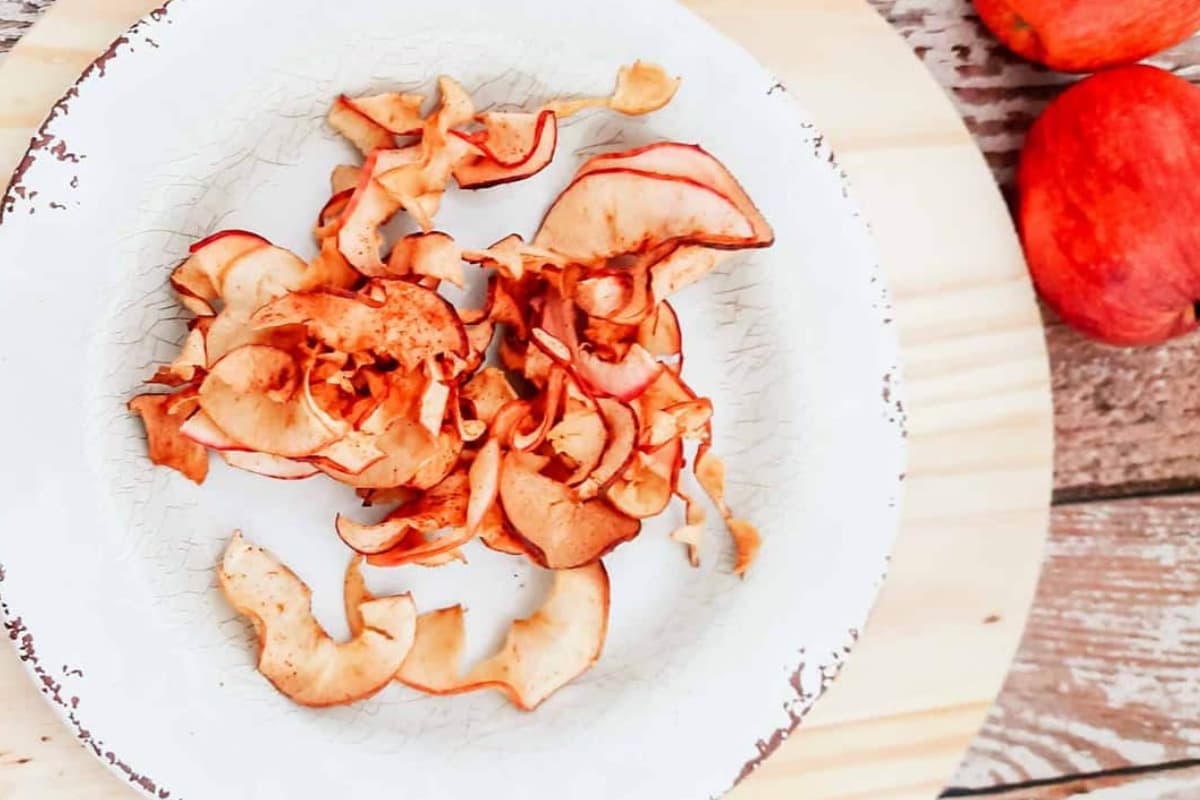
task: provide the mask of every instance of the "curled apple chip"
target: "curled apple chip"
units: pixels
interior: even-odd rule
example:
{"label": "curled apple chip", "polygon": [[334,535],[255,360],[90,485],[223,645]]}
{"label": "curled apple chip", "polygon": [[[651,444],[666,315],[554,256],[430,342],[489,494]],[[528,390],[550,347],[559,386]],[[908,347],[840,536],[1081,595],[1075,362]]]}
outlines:
{"label": "curled apple chip", "polygon": [[270,346],[248,345],[231,351],[214,365],[200,387],[200,405],[216,427],[248,449],[290,458],[309,456],[342,437],[348,431],[323,417],[307,396],[307,380],[291,353]]}
{"label": "curled apple chip", "polygon": [[[176,358],[171,364],[159,368],[148,382],[171,386],[178,386],[190,383],[197,379],[208,363],[205,332],[208,326],[193,325],[186,336]],[[210,317],[198,317],[194,323],[204,320],[212,321]]]}
{"label": "curled apple chip", "polygon": [[176,470],[197,484],[203,483],[208,473],[208,454],[204,447],[181,433],[180,429],[185,420],[182,416],[169,414],[168,409],[174,395],[162,394],[144,394],[133,398],[128,404],[130,410],[141,417],[146,432],[149,457],[154,464],[169,467]]}
{"label": "curled apple chip", "polygon": [[211,303],[220,298],[219,284],[220,276],[228,265],[241,255],[260,248],[269,246],[269,242],[256,234],[240,230],[222,230],[192,244],[189,257],[173,271],[170,281],[184,306],[199,316],[211,316],[215,314]]}
{"label": "curled apple chip", "polygon": [[470,189],[485,188],[534,176],[552,162],[557,144],[557,116],[549,109],[536,114],[524,112],[488,112],[477,117],[484,126],[482,135],[468,137],[482,153],[478,157],[468,158],[454,168],[453,175],[460,187]]}
{"label": "curled apple chip", "polygon": [[[520,709],[531,711],[598,661],[606,639],[610,601],[610,580],[601,562],[574,569],[555,571],[550,591],[533,616],[513,622],[499,650],[463,675],[461,665],[466,642],[464,612],[458,605],[420,614],[416,621],[412,647],[395,676],[397,681],[428,694],[446,695],[491,688],[501,691]],[[351,602],[370,602],[371,595],[366,589],[356,560],[346,572],[346,614],[353,632],[360,623],[361,613]]]}
{"label": "curled apple chip", "polygon": [[462,251],[453,238],[439,230],[426,233],[411,234],[400,239],[394,245],[388,261],[388,273],[395,276],[413,275],[445,280],[460,288],[465,286],[465,276],[462,265]]}
{"label": "curled apple chip", "polygon": [[434,292],[406,281],[377,279],[357,294],[330,291],[292,292],[260,308],[251,318],[251,324],[259,329],[298,324],[306,325],[311,333],[328,346],[342,352],[370,351],[396,360],[406,369],[412,369],[427,359],[446,353],[465,356],[469,350],[464,328],[452,305]]}
{"label": "curled apple chip", "polygon": [[253,623],[259,641],[258,670],[283,694],[303,706],[322,707],[347,704],[375,694],[391,681],[413,646],[417,615],[411,596],[405,595],[369,600],[357,606],[362,628],[349,642],[336,644],[315,620],[311,608],[311,591],[303,581],[264,549],[251,545],[237,531],[226,548],[218,570],[219,585],[231,606]]}
{"label": "curled apple chip", "polygon": [[[448,528],[460,529],[466,527],[469,490],[468,473],[464,470],[453,474],[415,499],[396,508],[380,523],[373,525],[363,525],[341,515],[336,518],[337,533],[347,545],[357,552],[366,555],[378,554],[392,549],[403,542],[411,529],[423,533],[431,533]],[[456,532],[436,543],[421,542],[417,547],[407,547],[404,555],[416,558],[435,554],[456,548],[466,540],[458,541]]]}
{"label": "curled apple chip", "polygon": [[588,108],[605,107],[627,115],[634,116],[650,113],[667,105],[675,95],[682,81],[678,78],[671,78],[662,67],[638,60],[631,65],[622,66],[619,70],[615,89],[612,95],[605,97],[555,101],[547,104],[546,108],[554,111],[561,117],[566,117]]}
{"label": "curled apple chip", "polygon": [[424,123],[421,108],[425,98],[421,95],[391,92],[353,98],[342,96],[337,99],[394,136],[407,136],[420,134]]}
{"label": "curled apple chip", "polygon": [[711,188],[690,179],[621,168],[592,170],[577,178],[558,198],[545,216],[533,243],[581,263],[592,264],[626,254],[642,252],[665,243],[678,242],[735,249],[758,246],[751,222],[732,202]]}
{"label": "curled apple chip", "polygon": [[685,178],[707,186],[731,201],[749,219],[754,231],[753,246],[766,246],[773,242],[774,234],[769,224],[732,173],[717,159],[698,145],[669,142],[660,142],[620,153],[604,154],[592,158],[577,170],[577,177],[592,171],[623,168],[643,171],[665,176]]}
{"label": "curled apple chip", "polygon": [[501,408],[518,397],[503,371],[495,367],[486,367],[477,373],[462,387],[461,398],[471,404],[476,418],[490,425]]}
{"label": "curled apple chip", "polygon": [[505,455],[500,478],[500,497],[503,508],[520,540],[527,545],[534,560],[549,569],[568,569],[595,562],[618,545],[635,537],[641,530],[640,522],[617,511],[602,499],[581,500],[571,488],[540,473],[546,459],[535,455],[513,452]]}

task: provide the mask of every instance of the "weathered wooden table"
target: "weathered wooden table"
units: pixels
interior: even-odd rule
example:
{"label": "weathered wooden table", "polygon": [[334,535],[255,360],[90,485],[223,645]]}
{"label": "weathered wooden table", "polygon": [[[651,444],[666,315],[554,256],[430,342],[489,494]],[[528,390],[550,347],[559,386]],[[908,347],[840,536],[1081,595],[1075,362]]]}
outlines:
{"label": "weathered wooden table", "polygon": [[[1084,341],[1047,314],[1046,323],[1054,376],[1058,452],[1053,530],[1042,582],[1025,638],[1005,688],[984,729],[958,771],[947,794],[1047,800],[1080,796],[1106,786],[1121,799],[1200,798],[1200,539],[1193,538],[1189,519],[1200,510],[1200,424],[1192,434],[1192,418],[1200,418],[1200,379],[1191,375],[1200,340],[1193,337],[1153,350],[1116,351]],[[954,97],[1003,186],[1009,183],[1022,135],[1041,108],[1070,78],[1020,64],[991,39],[971,12],[968,0],[873,0]],[[0,0],[0,52],[6,52],[52,0]],[[1158,59],[1159,63],[1200,80],[1200,41],[1191,42]],[[20,755],[0,752],[0,768],[20,766]]]}

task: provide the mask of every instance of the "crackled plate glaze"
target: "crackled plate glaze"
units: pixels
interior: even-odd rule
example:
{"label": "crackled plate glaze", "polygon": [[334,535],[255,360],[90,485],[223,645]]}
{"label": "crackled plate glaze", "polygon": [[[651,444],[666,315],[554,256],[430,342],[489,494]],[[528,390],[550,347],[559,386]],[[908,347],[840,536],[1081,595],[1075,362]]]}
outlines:
{"label": "crackled plate glaze", "polygon": [[[546,0],[409,2],[274,0],[238,4],[175,0],[116,43],[57,107],[13,181],[0,222],[0,350],[7,391],[0,394],[7,444],[0,485],[0,584],[6,629],[48,697],[87,745],[137,787],[159,798],[400,797],[411,799],[570,797],[579,800],[702,798],[720,794],[755,766],[799,722],[848,652],[879,588],[897,525],[903,430],[896,397],[897,346],[873,247],[830,151],[794,99],[751,57],[676,5],[644,0],[587,4]],[[275,551],[314,587],[317,615],[333,633],[344,633],[339,580],[349,554],[332,531],[335,512],[356,510],[353,494],[329,481],[274,482],[217,465],[203,488],[148,463],[140,427],[123,406],[181,339],[185,316],[167,288],[167,274],[194,240],[220,227],[250,228],[304,255],[312,255],[309,224],[327,194],[328,169],[354,155],[322,122],[335,93],[429,88],[439,72],[458,76],[482,106],[535,103],[562,94],[606,92],[620,63],[655,60],[685,79],[675,103],[645,120],[589,112],[564,124],[557,161],[532,181],[473,193],[451,191],[438,223],[465,243],[481,246],[514,231],[528,235],[582,156],[666,138],[702,143],[730,166],[777,229],[774,248],[740,255],[679,297],[689,383],[716,400],[716,449],[730,462],[730,503],[764,532],[763,554],[744,582],[732,576],[730,547],[718,525],[710,526],[703,568],[694,571],[666,534],[680,519],[675,509],[607,559],[614,594],[609,639],[599,665],[531,714],[514,710],[496,693],[430,698],[396,686],[354,707],[317,711],[293,707],[253,670],[252,634],[215,590],[214,563],[234,527]],[[547,579],[527,564],[474,546],[467,565],[370,572],[376,591],[412,591],[422,610],[462,601],[469,607],[470,656],[495,647],[509,619],[537,607]]]}

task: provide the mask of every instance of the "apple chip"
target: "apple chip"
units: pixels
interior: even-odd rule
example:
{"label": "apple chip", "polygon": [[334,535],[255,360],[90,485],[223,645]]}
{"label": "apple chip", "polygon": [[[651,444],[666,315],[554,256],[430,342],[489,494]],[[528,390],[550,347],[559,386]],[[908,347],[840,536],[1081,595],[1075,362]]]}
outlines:
{"label": "apple chip", "polygon": [[305,324],[311,333],[331,348],[344,352],[370,351],[397,361],[406,369],[413,369],[427,359],[446,353],[466,356],[468,348],[465,330],[453,306],[434,292],[411,283],[397,280],[376,280],[356,294],[328,291],[292,292],[260,308],[251,319],[251,325],[260,329],[296,324]]}
{"label": "apple chip", "polygon": [[208,456],[205,448],[179,431],[184,420],[181,416],[168,414],[168,407],[174,396],[165,394],[142,394],[129,401],[128,408],[141,417],[146,432],[149,457],[154,464],[169,467],[176,470],[197,484],[203,483],[208,473]]}
{"label": "apple chip", "polygon": [[571,488],[540,473],[547,459],[535,455],[512,452],[506,455],[501,471],[500,496],[502,506],[520,540],[527,545],[532,558],[543,566],[552,569],[569,569],[594,562],[620,544],[633,538],[640,532],[641,522],[616,511],[602,499],[581,500]]}
{"label": "apple chip", "polygon": [[336,644],[312,617],[310,589],[296,575],[265,550],[250,544],[237,531],[226,549],[217,572],[220,586],[230,605],[253,623],[259,641],[258,670],[282,693],[301,705],[320,707],[347,704],[375,694],[393,679],[412,647],[416,625],[416,612],[411,597],[406,595],[369,600],[358,606],[362,627],[350,642]]}
{"label": "apple chip", "polygon": [[630,116],[642,115],[658,110],[669,103],[677,91],[682,81],[678,78],[672,78],[659,66],[638,60],[632,65],[623,66],[619,69],[615,91],[609,97],[554,101],[545,107],[557,113],[559,117],[566,117],[586,109],[595,107],[608,108]]}
{"label": "apple chip", "polygon": [[693,468],[697,480],[718,508],[726,523],[735,547],[736,558],[734,573],[742,577],[757,556],[761,546],[761,538],[756,528],[747,521],[735,517],[725,502],[725,463],[711,452],[706,442],[698,449]]}
{"label": "apple chip", "polygon": [[319,473],[318,469],[311,464],[265,453],[238,451],[221,452],[222,459],[232,467],[264,476],[284,480],[293,480],[309,478]]}
{"label": "apple chip", "polygon": [[590,171],[579,177],[561,194],[547,213],[533,243],[583,264],[593,264],[625,254],[639,253],[665,243],[687,243],[729,248],[759,247],[751,222],[732,202],[711,188],[686,178],[661,175],[629,169],[615,168]]}
{"label": "apple chip", "polygon": [[466,137],[482,154],[473,158],[468,158],[454,168],[453,175],[460,187],[468,189],[485,188],[534,176],[552,162],[557,144],[557,118],[553,111],[545,110],[537,114],[521,112],[488,112],[477,117],[484,126],[483,134]]}
{"label": "apple chip", "polygon": [[466,470],[461,470],[453,474],[414,500],[400,506],[389,514],[383,521],[375,525],[363,525],[341,515],[336,518],[337,533],[347,545],[357,552],[366,555],[375,555],[394,549],[404,541],[410,530],[430,534],[446,528],[456,529],[453,533],[431,542],[421,542],[415,547],[406,547],[404,553],[393,553],[393,562],[402,557],[407,560],[433,555],[456,548],[469,539],[459,531],[466,527],[469,496],[469,480]]}

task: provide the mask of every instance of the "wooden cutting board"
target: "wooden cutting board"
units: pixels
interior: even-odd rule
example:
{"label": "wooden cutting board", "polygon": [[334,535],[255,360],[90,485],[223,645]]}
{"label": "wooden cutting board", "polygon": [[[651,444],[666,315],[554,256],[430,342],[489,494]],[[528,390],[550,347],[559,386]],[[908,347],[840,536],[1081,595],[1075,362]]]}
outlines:
{"label": "wooden cutting board", "polygon": [[[1010,219],[985,163],[948,100],[894,32],[861,0],[689,0],[688,5],[759,56],[830,137],[876,238],[891,284],[902,345],[910,453],[902,530],[877,607],[844,672],[795,735],[734,792],[734,797],[778,800],[838,798],[935,798],[981,724],[1009,668],[1035,588],[1047,526],[1052,466],[1051,394],[1041,320]],[[0,65],[0,170],[11,171],[49,107],[109,42],[158,0],[59,0]],[[85,797],[110,800],[135,796],[77,745],[29,682],[16,659],[0,651],[0,794],[8,800]]]}

